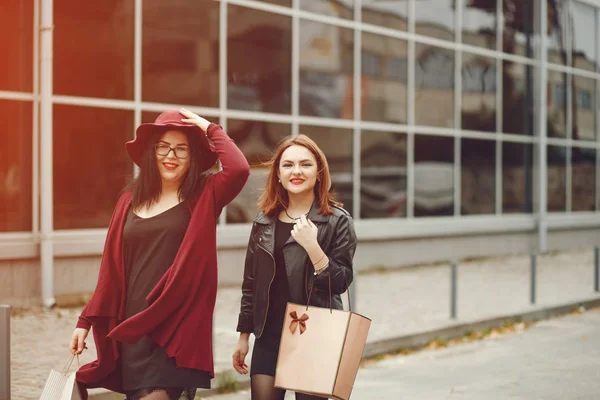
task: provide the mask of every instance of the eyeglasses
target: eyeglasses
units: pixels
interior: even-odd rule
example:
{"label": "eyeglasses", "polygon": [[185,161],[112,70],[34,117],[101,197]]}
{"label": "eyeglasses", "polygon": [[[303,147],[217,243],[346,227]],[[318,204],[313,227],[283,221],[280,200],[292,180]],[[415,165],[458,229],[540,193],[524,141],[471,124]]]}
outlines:
{"label": "eyeglasses", "polygon": [[176,158],[183,159],[187,159],[189,156],[189,148],[185,147],[179,147],[171,148],[170,146],[163,143],[157,143],[155,146],[155,151],[157,155],[163,156],[167,156],[172,150]]}

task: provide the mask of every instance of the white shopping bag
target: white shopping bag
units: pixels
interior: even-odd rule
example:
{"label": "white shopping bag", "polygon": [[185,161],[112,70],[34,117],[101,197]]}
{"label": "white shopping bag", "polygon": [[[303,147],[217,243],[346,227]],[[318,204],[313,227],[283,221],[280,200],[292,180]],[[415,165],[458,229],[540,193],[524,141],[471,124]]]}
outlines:
{"label": "white shopping bag", "polygon": [[[41,395],[40,400],[81,400],[81,397],[75,377],[76,377],[76,372],[68,373],[75,356],[73,356],[62,371],[60,372],[53,369],[50,373]],[[77,363],[79,369],[79,360],[77,356]]]}

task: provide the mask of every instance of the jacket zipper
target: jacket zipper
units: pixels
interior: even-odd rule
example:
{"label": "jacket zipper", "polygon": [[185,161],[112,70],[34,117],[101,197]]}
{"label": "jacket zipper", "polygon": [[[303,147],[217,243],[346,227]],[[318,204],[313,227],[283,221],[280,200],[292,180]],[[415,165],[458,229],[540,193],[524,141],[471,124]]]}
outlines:
{"label": "jacket zipper", "polygon": [[263,323],[260,334],[257,338],[259,338],[262,336],[266,322],[267,317],[270,304],[270,288],[276,274],[276,263],[273,255],[265,248],[260,245],[257,246],[260,248],[268,254],[270,255],[273,261],[273,266],[274,268],[273,275],[269,284],[267,294],[268,292],[267,301],[267,307],[265,311],[265,315]]}

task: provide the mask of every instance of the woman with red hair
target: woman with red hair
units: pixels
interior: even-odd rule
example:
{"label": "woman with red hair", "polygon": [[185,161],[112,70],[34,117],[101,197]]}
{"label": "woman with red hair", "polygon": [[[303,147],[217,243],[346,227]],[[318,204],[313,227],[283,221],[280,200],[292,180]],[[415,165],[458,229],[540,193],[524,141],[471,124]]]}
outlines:
{"label": "woman with red hair", "polygon": [[[351,216],[333,198],[329,168],[325,155],[315,142],[304,134],[284,139],[279,145],[272,159],[266,164],[270,169],[266,188],[259,202],[261,211],[254,221],[247,251],[242,289],[241,308],[237,330],[241,334],[233,356],[233,367],[241,374],[248,374],[245,358],[249,350],[249,337],[252,332],[256,336],[250,368],[252,400],[283,400],[286,391],[273,386],[282,329],[287,302],[323,307],[342,308],[341,294],[345,292],[352,281],[353,274],[352,265],[357,241]],[[296,400],[318,399],[319,397],[296,393]]]}

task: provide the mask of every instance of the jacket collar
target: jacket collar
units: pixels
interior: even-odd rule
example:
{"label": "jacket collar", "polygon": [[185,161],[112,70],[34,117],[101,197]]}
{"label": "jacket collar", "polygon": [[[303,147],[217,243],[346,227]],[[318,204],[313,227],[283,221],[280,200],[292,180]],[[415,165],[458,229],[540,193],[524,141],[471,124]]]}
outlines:
{"label": "jacket collar", "polygon": [[[328,222],[329,216],[325,214],[319,214],[319,208],[318,203],[314,202],[308,214],[309,219],[314,222]],[[276,215],[270,216],[262,212],[257,215],[257,216],[254,220],[254,222],[265,225],[270,225],[275,223],[277,218]]]}

